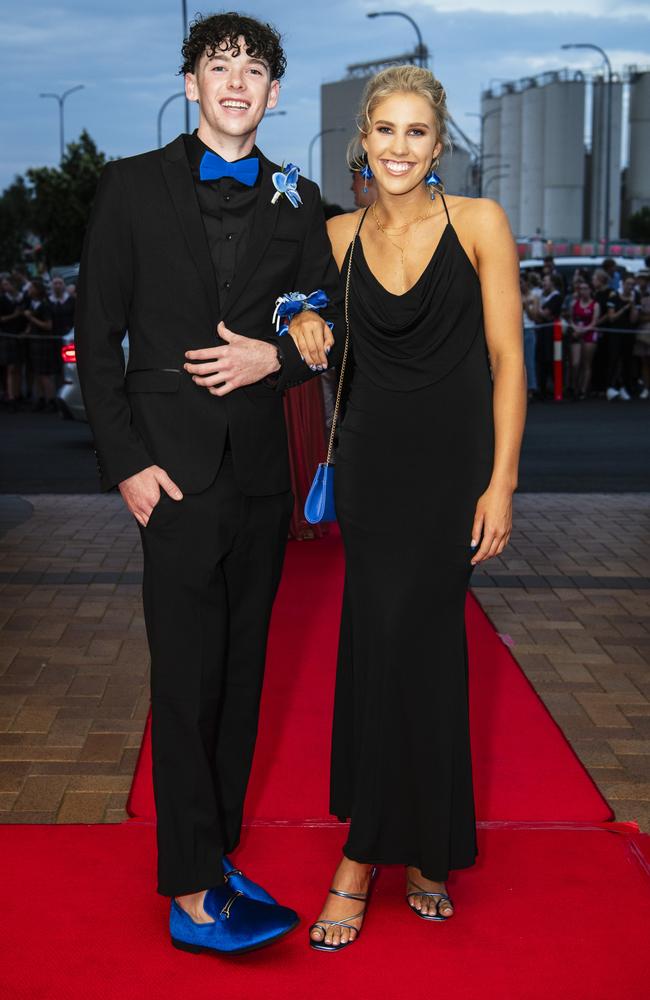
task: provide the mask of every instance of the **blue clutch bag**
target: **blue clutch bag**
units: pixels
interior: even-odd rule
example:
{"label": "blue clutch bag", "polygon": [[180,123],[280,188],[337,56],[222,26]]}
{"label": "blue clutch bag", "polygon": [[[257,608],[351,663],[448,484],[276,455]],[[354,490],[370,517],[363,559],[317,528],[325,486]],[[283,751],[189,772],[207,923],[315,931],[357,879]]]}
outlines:
{"label": "blue clutch bag", "polygon": [[305,519],[313,525],[323,521],[327,522],[336,520],[336,515],[334,499],[334,466],[327,463],[320,463],[313,481],[305,503],[304,512]]}
{"label": "blue clutch bag", "polygon": [[346,331],[345,343],[329,439],[326,461],[319,464],[305,503],[304,512],[305,519],[312,524],[335,521],[336,517],[334,498],[334,465],[332,461],[336,429],[339,413],[346,366],[349,350],[350,331],[349,324],[349,292],[352,258],[358,234],[368,209],[367,207],[360,220],[350,247],[346,278],[344,308]]}

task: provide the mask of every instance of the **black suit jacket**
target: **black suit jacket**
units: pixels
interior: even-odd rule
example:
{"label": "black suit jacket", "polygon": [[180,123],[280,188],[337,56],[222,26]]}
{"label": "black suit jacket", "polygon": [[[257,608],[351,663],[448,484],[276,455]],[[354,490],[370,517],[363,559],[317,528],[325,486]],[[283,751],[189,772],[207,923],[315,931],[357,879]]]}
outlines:
{"label": "black suit jacket", "polygon": [[[75,331],[78,370],[87,413],[94,436],[102,487],[108,489],[153,463],[163,467],[184,492],[201,492],[214,479],[229,434],[237,483],[246,495],[271,495],[291,488],[282,391],[313,376],[288,335],[279,340],[285,359],[276,387],[262,381],[217,398],[195,383],[183,369],[185,351],[220,343],[215,329],[221,319],[235,333],[278,343],[271,319],[276,297],[286,292],[325,289],[331,304],[321,315],[333,321],[336,344],[330,355],[330,366],[338,362],[344,339],[339,277],[326,232],[318,187],[302,177],[297,185],[304,204],[295,210],[284,195],[273,205],[272,172],[282,169],[261,156],[261,181],[245,255],[236,272],[225,309],[220,306],[217,284],[182,135],[163,149],[109,163],[103,171],[85,239],[80,270]],[[128,328],[130,353],[126,374],[121,343]]]}

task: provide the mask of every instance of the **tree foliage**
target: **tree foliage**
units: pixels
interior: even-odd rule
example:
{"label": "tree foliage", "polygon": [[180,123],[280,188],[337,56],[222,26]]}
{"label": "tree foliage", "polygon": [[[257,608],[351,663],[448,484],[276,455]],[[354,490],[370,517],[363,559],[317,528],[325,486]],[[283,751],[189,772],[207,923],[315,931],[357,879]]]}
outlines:
{"label": "tree foliage", "polygon": [[33,228],[41,238],[48,263],[70,263],[79,260],[85,230],[100,174],[107,159],[84,129],[78,141],[68,144],[60,168],[34,168],[27,171],[27,177],[33,191],[32,210]]}
{"label": "tree foliage", "polygon": [[17,177],[11,185],[5,190],[0,198],[0,268],[8,269],[22,259],[24,247],[30,230],[31,220],[31,193],[23,177]]}
{"label": "tree foliage", "polygon": [[101,171],[107,159],[84,129],[77,142],[68,143],[60,167],[40,167],[27,170],[25,178],[19,177],[0,197],[0,267],[8,268],[21,259],[25,241],[30,233],[34,234],[42,245],[44,258],[48,266],[73,263],[79,260],[86,226]]}

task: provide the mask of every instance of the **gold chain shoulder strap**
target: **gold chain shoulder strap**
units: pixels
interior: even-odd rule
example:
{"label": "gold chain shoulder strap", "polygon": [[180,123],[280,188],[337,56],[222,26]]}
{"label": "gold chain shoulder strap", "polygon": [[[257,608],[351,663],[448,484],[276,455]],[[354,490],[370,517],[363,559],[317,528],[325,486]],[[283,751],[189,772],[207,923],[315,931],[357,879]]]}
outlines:
{"label": "gold chain shoulder strap", "polygon": [[340,409],[345,372],[349,351],[350,334],[349,315],[349,294],[352,260],[357,239],[368,209],[367,207],[358,223],[350,248],[346,277],[345,289],[344,310],[346,333],[344,349],[340,372],[327,452],[326,463],[330,465],[333,452],[336,428]]}

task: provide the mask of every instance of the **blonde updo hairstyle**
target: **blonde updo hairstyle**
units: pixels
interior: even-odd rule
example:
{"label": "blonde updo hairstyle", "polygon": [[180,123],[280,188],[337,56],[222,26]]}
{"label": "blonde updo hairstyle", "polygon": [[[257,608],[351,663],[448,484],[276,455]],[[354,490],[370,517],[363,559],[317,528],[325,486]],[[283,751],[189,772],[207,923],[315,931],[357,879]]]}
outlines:
{"label": "blonde updo hairstyle", "polygon": [[434,113],[438,139],[451,153],[452,145],[447,125],[449,117],[446,101],[446,93],[441,83],[429,70],[412,65],[408,64],[389,67],[381,71],[369,80],[364,89],[356,122],[359,134],[352,139],[347,149],[347,161],[351,170],[361,170],[368,160],[360,139],[370,133],[373,112],[381,101],[397,93],[405,93],[416,94],[428,100]]}

